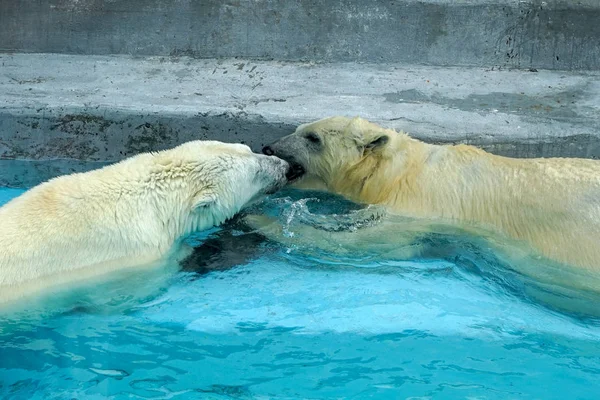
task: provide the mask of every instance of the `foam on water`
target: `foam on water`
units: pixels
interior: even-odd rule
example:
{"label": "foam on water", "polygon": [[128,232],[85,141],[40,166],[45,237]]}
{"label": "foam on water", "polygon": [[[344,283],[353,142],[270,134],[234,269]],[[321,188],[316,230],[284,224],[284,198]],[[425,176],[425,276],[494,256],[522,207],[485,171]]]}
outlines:
{"label": "foam on water", "polygon": [[[63,399],[80,398],[283,399],[312,398],[430,398],[543,399],[592,398],[600,391],[600,328],[594,319],[581,319],[554,310],[523,295],[505,282],[448,261],[375,259],[302,252],[273,244],[263,245],[255,256],[236,268],[199,276],[189,272],[127,275],[44,299],[33,308],[0,315],[0,398]],[[340,215],[358,208],[323,195],[311,211],[331,215],[319,224],[341,223],[347,228],[352,221]],[[281,208],[284,223],[293,211],[298,219],[298,208],[305,193],[292,192],[266,202],[269,209]],[[219,230],[196,237],[199,243]],[[67,300],[78,307],[72,310],[65,306]],[[505,276],[501,266],[496,274]]]}

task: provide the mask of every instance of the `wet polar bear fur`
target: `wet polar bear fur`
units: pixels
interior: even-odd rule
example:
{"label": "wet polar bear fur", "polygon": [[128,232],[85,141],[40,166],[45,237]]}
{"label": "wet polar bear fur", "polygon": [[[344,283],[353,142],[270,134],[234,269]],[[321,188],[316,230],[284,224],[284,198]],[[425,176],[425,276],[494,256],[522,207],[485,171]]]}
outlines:
{"label": "wet polar bear fur", "polygon": [[253,153],[248,146],[210,141],[192,141],[172,149],[154,153],[141,154],[98,170],[58,177],[31,189],[0,208],[0,302],[50,287],[119,269],[152,263],[176,251],[178,240],[193,231],[206,229],[220,224],[235,214],[247,203],[259,195],[277,190],[286,183],[287,163],[277,158]]}
{"label": "wet polar bear fur", "polygon": [[[384,128],[361,118],[331,117],[301,126],[292,134],[263,149],[266,154],[275,155],[289,162],[292,169],[305,171],[305,187],[323,188],[357,202],[383,205],[391,212],[405,216],[441,220],[465,228],[482,228],[502,235],[519,243],[525,244],[539,256],[588,271],[600,271],[600,161],[569,158],[518,159],[496,156],[470,145],[431,145],[412,138],[407,134]],[[395,239],[380,235],[381,242]],[[360,247],[361,239],[354,235],[355,243]]]}

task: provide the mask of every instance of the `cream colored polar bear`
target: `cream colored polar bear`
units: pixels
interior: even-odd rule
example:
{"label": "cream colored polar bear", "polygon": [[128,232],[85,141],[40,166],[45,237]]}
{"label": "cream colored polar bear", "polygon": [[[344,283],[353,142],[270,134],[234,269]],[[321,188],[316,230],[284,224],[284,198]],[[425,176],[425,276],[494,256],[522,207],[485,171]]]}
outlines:
{"label": "cream colored polar bear", "polygon": [[169,255],[178,248],[178,240],[188,233],[218,225],[235,214],[247,203],[259,195],[277,190],[287,182],[288,163],[277,158],[254,154],[246,145],[194,140],[167,151],[139,155],[95,171],[59,177],[37,186],[0,208],[0,302],[45,288],[118,269],[151,263]]}
{"label": "cream colored polar bear", "polygon": [[[326,189],[358,202],[383,205],[392,212],[410,217],[443,220],[462,228],[490,230],[528,246],[538,254],[552,260],[591,271],[600,271],[600,161],[562,158],[534,159],[515,159],[493,155],[472,146],[464,145],[430,145],[414,139],[403,133],[384,128],[360,118],[333,117],[300,126],[294,133],[263,149],[265,154],[278,156],[289,162],[296,178],[304,174],[306,181],[317,182]],[[395,240],[382,234],[378,237],[382,243]],[[355,243],[360,247],[361,239],[355,235]],[[371,234],[369,242],[374,240]]]}

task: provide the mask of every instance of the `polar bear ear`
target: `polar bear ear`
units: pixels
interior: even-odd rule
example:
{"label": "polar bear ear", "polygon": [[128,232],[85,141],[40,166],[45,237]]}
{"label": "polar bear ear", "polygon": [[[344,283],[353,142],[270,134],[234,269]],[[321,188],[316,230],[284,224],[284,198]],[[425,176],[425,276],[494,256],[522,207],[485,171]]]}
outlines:
{"label": "polar bear ear", "polygon": [[364,152],[371,151],[375,151],[384,148],[391,138],[387,134],[382,133],[382,129],[366,120],[359,117],[354,117],[348,125],[347,130],[354,138],[355,141],[360,150]]}
{"label": "polar bear ear", "polygon": [[375,138],[365,145],[365,150],[373,151],[384,147],[389,141],[390,137],[386,135],[382,135]]}
{"label": "polar bear ear", "polygon": [[208,192],[204,192],[198,193],[194,199],[194,203],[192,207],[193,210],[203,209],[209,207],[213,205],[217,202],[217,195],[212,192]]}

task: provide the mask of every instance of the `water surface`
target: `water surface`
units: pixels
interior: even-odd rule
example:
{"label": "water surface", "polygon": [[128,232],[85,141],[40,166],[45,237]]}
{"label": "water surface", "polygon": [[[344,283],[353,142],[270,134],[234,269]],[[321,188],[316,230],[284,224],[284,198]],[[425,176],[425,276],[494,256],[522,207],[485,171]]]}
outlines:
{"label": "water surface", "polygon": [[[600,328],[595,320],[556,310],[526,295],[504,266],[493,266],[494,256],[474,257],[479,269],[442,259],[395,260],[313,253],[279,245],[245,240],[244,232],[215,230],[196,236],[192,242],[201,245],[209,237],[226,247],[225,238],[237,237],[235,251],[242,253],[233,269],[197,274],[188,266],[187,271],[127,275],[39,299],[20,310],[0,313],[0,398],[15,399],[166,399],[333,399],[396,399],[400,398],[487,399],[594,399],[600,391]],[[262,206],[288,216],[307,193],[284,192]],[[312,213],[347,213],[357,207],[326,196],[310,203]],[[0,190],[0,203],[20,192]],[[216,248],[212,266],[224,261]]]}

